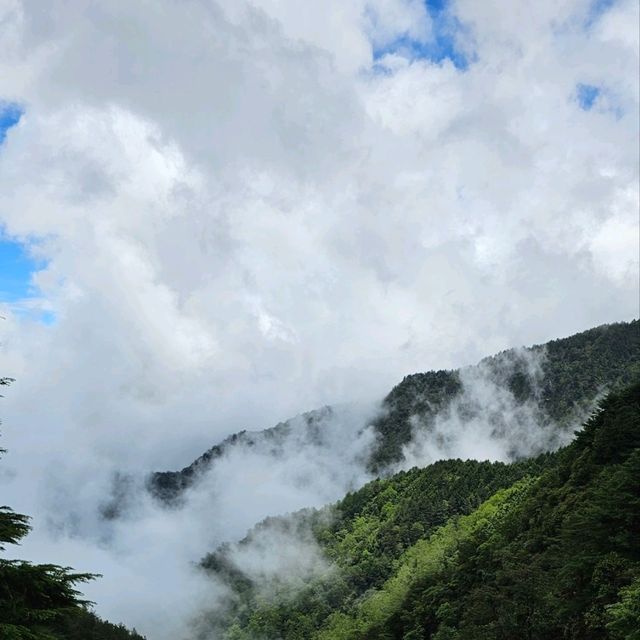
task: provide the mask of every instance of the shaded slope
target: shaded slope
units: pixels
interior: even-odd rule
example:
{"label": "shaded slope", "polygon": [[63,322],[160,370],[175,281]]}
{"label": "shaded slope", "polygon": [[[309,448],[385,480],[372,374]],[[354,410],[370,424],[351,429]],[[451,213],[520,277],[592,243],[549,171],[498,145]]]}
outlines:
{"label": "shaded slope", "polygon": [[309,440],[318,439],[322,423],[334,414],[334,409],[330,407],[325,407],[301,415],[281,423],[271,428],[260,431],[248,431],[244,430],[228,437],[219,444],[212,447],[188,466],[179,471],[154,472],[149,478],[147,485],[149,489],[154,495],[162,500],[170,502],[177,500],[183,491],[194,484],[197,480],[215,461],[226,453],[232,448],[238,446],[252,448],[261,445],[274,454],[278,453],[294,430],[302,431]]}
{"label": "shaded slope", "polygon": [[[313,581],[293,599],[265,601],[255,597],[246,583],[223,637],[235,640],[262,638],[345,640],[486,640],[637,639],[640,628],[640,383],[609,396],[584,426],[572,444],[557,453],[532,462],[528,469],[521,463],[501,466],[506,478],[520,476],[508,489],[501,489],[467,515],[454,515],[438,528],[438,516],[421,519],[422,508],[435,509],[468,492],[472,500],[480,496],[488,467],[478,476],[479,463],[448,462],[373,483],[338,503],[336,524],[314,529],[316,538],[338,568],[333,575]],[[366,567],[364,589],[349,589],[353,566]],[[426,496],[410,479],[433,482],[445,489]],[[385,557],[390,554],[386,579],[365,564]],[[411,524],[429,521],[435,525],[410,543]],[[459,483],[460,474],[475,476],[476,484]],[[400,513],[412,514],[403,527]],[[539,477],[523,476],[524,471],[539,473]]]}
{"label": "shaded slope", "polygon": [[[455,460],[440,461],[423,469],[415,469],[371,482],[333,506],[319,511],[308,511],[285,517],[268,519],[255,528],[238,545],[224,545],[203,560],[203,566],[228,585],[236,595],[229,602],[228,616],[209,625],[203,637],[214,628],[219,633],[232,628],[227,638],[311,638],[314,631],[322,627],[328,616],[337,611],[347,611],[371,589],[378,588],[394,574],[404,553],[454,516],[472,512],[496,491],[509,486],[526,476],[539,474],[553,459],[553,453],[535,459],[511,464]],[[332,567],[328,572],[308,576],[306,583],[296,585],[292,601],[288,576],[245,573],[237,560],[245,550],[259,547],[265,532],[271,538],[274,531],[292,546],[311,537]],[[273,601],[277,593],[282,602]],[[270,553],[280,553],[274,548],[269,548]]]}
{"label": "shaded slope", "polygon": [[572,444],[559,454],[557,463],[525,492],[522,499],[510,504],[491,521],[451,540],[448,553],[433,572],[414,572],[405,593],[385,619],[363,625],[363,635],[358,632],[343,636],[351,638],[482,638],[491,639],[521,637],[536,640],[559,638],[631,638],[640,628],[638,590],[640,576],[640,383],[611,396],[588,422]]}
{"label": "shaded slope", "polygon": [[480,370],[499,388],[506,389],[512,394],[516,403],[522,404],[533,400],[539,410],[539,419],[553,423],[560,429],[566,427],[572,419],[591,409],[596,397],[606,391],[618,389],[630,383],[640,372],[640,321],[605,325],[565,338],[521,350],[512,349],[482,360],[478,365],[461,370],[431,372],[409,375],[388,394],[383,403],[384,411],[374,424],[380,435],[379,445],[370,462],[374,470],[380,470],[401,458],[403,446],[411,440],[412,434],[411,416],[419,416],[422,423],[428,427],[463,391],[462,374]]}
{"label": "shaded slope", "polygon": [[[514,404],[524,406],[527,402],[535,406],[538,421],[549,425],[549,432],[561,432],[570,427],[592,407],[599,394],[628,384],[640,370],[640,321],[605,325],[568,337],[525,349],[512,349],[485,359],[475,366],[453,371],[434,371],[406,376],[384,399],[379,414],[372,422],[378,437],[377,445],[371,454],[368,465],[372,472],[380,474],[402,458],[404,448],[411,440],[413,432],[412,421],[417,418],[424,429],[429,429],[438,416],[442,416],[456,399],[462,397],[464,375],[481,375],[512,396]],[[311,433],[331,415],[332,407],[325,407],[259,432],[242,431],[229,437],[206,452],[195,461],[180,471],[156,472],[149,477],[148,486],[153,493],[164,500],[174,500],[221,456],[237,445],[252,447],[265,442],[278,448],[294,429],[305,429]],[[557,442],[550,442],[542,450],[557,446]],[[467,412],[472,415],[472,406]]]}

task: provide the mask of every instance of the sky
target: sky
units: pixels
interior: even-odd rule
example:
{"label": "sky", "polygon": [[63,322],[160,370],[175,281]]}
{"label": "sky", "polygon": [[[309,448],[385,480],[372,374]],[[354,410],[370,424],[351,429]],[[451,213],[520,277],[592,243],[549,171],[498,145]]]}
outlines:
{"label": "sky", "polygon": [[[113,473],[181,468],[214,443],[242,428],[259,429],[323,404],[377,401],[407,373],[465,365],[508,347],[539,343],[604,323],[638,317],[638,4],[635,0],[591,1],[355,0],[314,3],[297,0],[159,0],[130,3],[84,0],[0,0],[0,373],[17,379],[1,404],[3,446],[9,450],[0,465],[7,503],[31,515],[43,532],[33,555],[80,554],[67,536],[51,534],[52,487],[62,487],[57,496],[77,490],[79,504],[96,502]],[[85,560],[105,561],[94,548]]]}

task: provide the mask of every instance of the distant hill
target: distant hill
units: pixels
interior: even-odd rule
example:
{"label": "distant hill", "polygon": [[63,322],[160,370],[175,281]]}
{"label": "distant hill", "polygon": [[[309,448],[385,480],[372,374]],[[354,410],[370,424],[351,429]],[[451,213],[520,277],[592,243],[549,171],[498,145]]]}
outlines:
{"label": "distant hill", "polygon": [[273,427],[259,431],[248,431],[244,430],[228,437],[219,444],[213,446],[192,463],[180,471],[156,472],[151,475],[147,484],[151,492],[162,500],[171,501],[179,497],[184,490],[194,484],[203,473],[219,458],[232,448],[238,446],[253,447],[260,444],[277,452],[294,429],[303,430],[309,438],[317,437],[323,421],[331,418],[335,411],[332,407],[326,407],[306,413],[281,423]]}
{"label": "distant hill", "polygon": [[[510,464],[449,460],[373,482],[329,508],[265,520],[237,545],[225,545],[204,559],[203,566],[232,589],[226,610],[207,620],[200,637],[214,631],[221,640],[253,640],[258,637],[291,640],[503,640],[514,638],[537,640],[581,639],[637,640],[640,623],[640,382],[608,396],[570,445],[557,452]],[[308,531],[328,564],[291,584],[292,577],[266,573],[248,574],[240,561],[245,548],[258,548],[267,531],[291,534],[292,541]]]}
{"label": "distant hill", "polygon": [[640,372],[640,322],[636,320],[629,323],[619,323],[601,326],[564,338],[524,349],[511,349],[484,359],[477,365],[460,370],[420,373],[407,376],[386,397],[383,404],[384,411],[376,421],[375,426],[380,435],[379,445],[373,455],[371,463],[374,469],[381,470],[387,465],[400,459],[403,447],[411,440],[412,433],[410,417],[419,416],[422,422],[428,425],[459,396],[463,393],[463,379],[480,371],[498,386],[509,391],[517,403],[534,402],[538,410],[538,419],[555,424],[559,430],[592,408],[598,396],[629,384]]}
{"label": "distant hill", "polygon": [[[537,422],[548,426],[548,433],[559,437],[540,444],[539,452],[557,447],[566,435],[594,405],[598,398],[607,391],[619,389],[640,373],[640,321],[604,325],[571,336],[528,348],[508,350],[485,359],[476,365],[457,370],[433,371],[408,375],[384,398],[379,415],[372,421],[378,440],[368,463],[371,471],[381,476],[403,457],[403,447],[411,442],[416,422],[426,431],[450,409],[453,402],[460,401],[459,414],[469,421],[483,408],[478,400],[465,401],[465,386],[478,377],[505,392],[516,407],[532,407]],[[193,484],[220,456],[235,446],[254,446],[267,444],[276,448],[281,445],[294,429],[304,429],[311,438],[335,409],[324,407],[262,431],[243,431],[233,435],[211,448],[191,464],[179,471],[155,472],[148,479],[148,489],[162,500],[171,501],[179,497],[182,491]],[[505,432],[512,428],[498,412],[493,416],[496,432]]]}

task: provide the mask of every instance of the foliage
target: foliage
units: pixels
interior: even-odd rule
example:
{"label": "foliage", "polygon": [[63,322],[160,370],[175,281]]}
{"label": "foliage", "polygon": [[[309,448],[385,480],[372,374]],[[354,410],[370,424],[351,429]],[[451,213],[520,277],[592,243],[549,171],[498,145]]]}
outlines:
{"label": "foliage", "polygon": [[[228,638],[280,637],[287,638],[306,638],[337,610],[347,610],[370,590],[380,586],[400,567],[404,553],[454,516],[472,512],[500,488],[508,487],[525,476],[536,475],[549,464],[554,456],[547,454],[534,459],[513,464],[455,460],[440,461],[424,469],[415,469],[371,482],[358,491],[349,494],[336,505],[319,512],[310,510],[288,518],[272,518],[257,527],[283,526],[279,521],[295,521],[299,536],[305,530],[310,531],[333,567],[333,571],[313,578],[293,599],[286,602],[264,602],[260,597],[260,589],[233,564],[232,548],[224,546],[204,559],[203,565],[232,587],[237,597],[230,607],[230,617],[222,624],[232,628]],[[255,529],[240,545],[250,545],[256,534]]]}
{"label": "foliage", "polygon": [[619,593],[619,600],[613,604],[609,605],[606,612],[606,627],[612,638],[616,640],[640,640],[640,578],[636,578],[631,584],[621,589]]}
{"label": "foliage", "polygon": [[452,638],[562,638],[589,639],[615,637],[615,630],[630,628],[634,600],[632,584],[640,572],[640,385],[636,384],[624,392],[610,396],[587,423],[574,442],[558,456],[558,463],[547,470],[531,488],[525,499],[500,520],[477,530],[458,544],[455,560],[430,579],[415,581],[411,594],[399,608],[397,618],[382,630],[383,635],[372,634],[366,637],[414,638],[428,638],[446,629]]}
{"label": "foliage", "polygon": [[[561,429],[574,418],[591,409],[595,398],[604,392],[619,389],[631,383],[640,373],[640,321],[636,320],[629,323],[619,323],[597,327],[577,334],[523,350],[508,350],[483,360],[476,367],[467,367],[466,372],[483,370],[498,386],[509,390],[518,404],[534,400],[543,417]],[[418,416],[427,429],[438,414],[447,408],[463,389],[460,370],[420,373],[407,376],[388,394],[383,403],[383,411],[374,424],[380,436],[378,446],[371,459],[371,468],[375,471],[382,471],[391,463],[401,459],[403,446],[412,438],[410,416]],[[532,371],[527,364],[531,357],[540,362],[540,371]]]}
{"label": "foliage", "polygon": [[[555,454],[509,465],[452,460],[378,480],[349,495],[330,510],[334,518],[327,524],[327,513],[308,513],[307,521],[335,571],[310,581],[294,599],[266,602],[255,598],[250,579],[236,572],[237,599],[224,623],[226,639],[343,640],[477,640],[637,639],[640,626],[640,382],[606,398],[578,434],[572,444]],[[232,567],[231,559],[219,551],[206,560],[211,571]]]}
{"label": "foliage", "polygon": [[59,619],[85,604],[79,597],[79,592],[75,589],[75,585],[91,578],[89,574],[75,574],[64,568],[53,565],[34,565],[21,561],[11,561],[2,559],[0,563],[0,637],[30,640],[57,638],[52,632],[52,626]]}
{"label": "foliage", "polygon": [[[82,598],[76,586],[96,577],[92,574],[74,573],[70,569],[51,564],[33,564],[25,561],[0,558],[0,639],[7,640],[140,640],[140,636],[101,621],[85,609],[90,603]],[[7,544],[17,544],[30,530],[27,516],[19,514],[5,506],[0,508],[0,551],[4,551]],[[11,378],[0,378],[0,385],[6,386],[11,382]]]}
{"label": "foliage", "polygon": [[459,371],[449,371],[442,370],[407,375],[384,399],[381,413],[374,422],[374,427],[378,434],[378,444],[371,457],[370,466],[373,471],[382,471],[391,463],[400,460],[402,456],[402,447],[410,441],[412,435],[411,416],[419,416],[423,425],[429,425],[437,415],[447,408],[454,398],[462,392],[462,385]]}
{"label": "foliage", "polygon": [[[406,376],[383,400],[381,411],[372,424],[378,435],[377,445],[371,455],[369,466],[372,471],[381,474],[386,473],[391,465],[402,458],[402,450],[412,437],[411,417],[415,415],[426,428],[462,393],[461,372],[473,373],[483,369],[498,386],[512,392],[516,404],[533,400],[540,410],[541,417],[562,430],[590,411],[599,395],[625,386],[640,374],[640,320],[600,326],[571,336],[521,350],[511,349],[483,360],[475,366],[453,371],[431,371]],[[179,471],[157,472],[149,476],[148,487],[153,495],[169,503],[179,501],[182,492],[200,478],[205,470],[234,445],[253,446],[259,434],[241,430],[212,447],[191,464]],[[290,432],[292,420],[259,433],[277,442]],[[319,423],[332,408],[325,408],[302,415],[303,424]],[[531,371],[527,364],[531,358],[540,362],[541,372]]]}
{"label": "foliage", "polygon": [[135,630],[130,631],[121,624],[116,625],[101,619],[92,612],[83,610],[64,618],[56,627],[57,636],[66,640],[144,640],[143,636],[139,635]]}

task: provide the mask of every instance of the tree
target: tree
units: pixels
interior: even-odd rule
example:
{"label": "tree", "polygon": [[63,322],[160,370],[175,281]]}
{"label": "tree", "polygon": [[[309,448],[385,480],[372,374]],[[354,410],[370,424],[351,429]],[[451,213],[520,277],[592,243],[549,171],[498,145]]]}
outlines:
{"label": "tree", "polygon": [[[8,640],[49,640],[61,637],[52,633],[52,625],[75,611],[81,611],[90,603],[81,599],[75,585],[93,579],[93,574],[73,573],[70,569],[51,564],[34,564],[20,560],[9,560],[0,558],[0,638]],[[7,544],[17,544],[30,530],[29,517],[15,512],[7,506],[1,506],[0,511],[0,551],[4,551]],[[0,380],[0,386],[7,386],[14,380],[3,376]],[[0,449],[0,454],[4,453],[4,449]]]}

